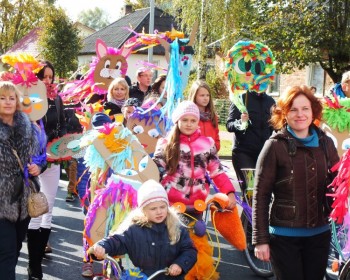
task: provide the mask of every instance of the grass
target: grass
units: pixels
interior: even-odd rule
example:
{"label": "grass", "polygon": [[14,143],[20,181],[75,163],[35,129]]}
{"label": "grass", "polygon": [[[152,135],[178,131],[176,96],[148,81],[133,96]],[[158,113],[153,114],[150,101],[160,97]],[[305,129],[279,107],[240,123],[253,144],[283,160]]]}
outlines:
{"label": "grass", "polygon": [[222,156],[231,156],[232,154],[232,141],[230,140],[220,140],[220,146],[219,157]]}
{"label": "grass", "polygon": [[[225,140],[221,139],[220,142],[220,146],[219,157],[222,156],[231,156],[232,154],[232,140]],[[226,128],[225,124],[219,124],[219,130],[222,131],[227,131]]]}

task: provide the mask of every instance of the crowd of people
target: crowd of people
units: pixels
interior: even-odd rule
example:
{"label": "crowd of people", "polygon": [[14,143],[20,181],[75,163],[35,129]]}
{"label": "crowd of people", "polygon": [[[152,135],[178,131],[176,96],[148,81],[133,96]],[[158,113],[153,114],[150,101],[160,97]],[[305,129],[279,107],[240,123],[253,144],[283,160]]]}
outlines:
{"label": "crowd of people", "polygon": [[[327,219],[329,214],[324,207],[325,185],[328,168],[338,162],[339,156],[332,140],[315,124],[315,120],[322,120],[322,103],[314,95],[311,88],[306,86],[294,86],[280,96],[277,102],[265,92],[248,91],[239,96],[247,109],[244,113],[232,102],[226,124],[227,131],[235,133],[231,160],[242,190],[246,187],[242,168],[256,169],[253,202],[253,241],[256,257],[263,261],[271,261],[276,279],[322,279],[326,268],[331,234]],[[158,141],[153,157],[160,174],[160,181],[145,181],[138,191],[137,206],[114,234],[100,241],[93,246],[95,256],[101,259],[106,252],[113,255],[128,254],[131,261],[148,276],[160,268],[169,267],[169,275],[161,279],[182,279],[194,272],[200,278],[220,279],[214,268],[214,261],[207,266],[208,270],[196,267],[202,254],[210,253],[201,251],[186,228],[190,222],[169,207],[179,201],[188,207],[187,213],[201,221],[203,212],[194,210],[195,200],[206,200],[210,192],[207,174],[222,193],[228,196],[228,210],[236,207],[235,188],[225,172],[218,157],[220,147],[219,122],[210,87],[205,81],[197,80],[191,85],[187,99],[178,104],[171,117],[173,129]],[[74,115],[75,108],[64,105],[61,98],[54,89],[55,69],[50,62],[44,60],[42,69],[35,75],[47,86],[48,111],[39,122],[31,122],[21,110],[21,94],[11,82],[0,80],[0,147],[2,171],[0,177],[0,271],[4,279],[15,279],[15,269],[23,241],[27,236],[28,256],[28,279],[43,279],[42,260],[45,254],[51,252],[49,240],[52,224],[52,212],[59,183],[61,168],[59,163],[46,164],[42,159],[46,151],[40,147],[39,139],[46,138],[47,143],[68,133],[81,133],[83,129]],[[92,120],[93,129],[107,123],[120,122],[120,114],[124,125],[136,109],[144,104],[160,109],[167,102],[167,93],[165,89],[166,75],[158,76],[153,83],[153,71],[143,66],[136,71],[137,82],[130,86],[124,78],[117,78],[112,81],[102,102],[105,113],[97,113]],[[42,191],[48,199],[49,211],[40,217],[29,219],[26,206],[29,191],[22,182],[23,175],[38,176]],[[65,168],[69,181],[66,202],[73,202],[77,194],[81,200],[85,197],[89,179],[78,180],[82,175],[89,176],[82,160],[70,159]],[[346,72],[341,82],[331,92],[341,98],[350,98],[350,72]],[[93,275],[91,259],[84,259],[82,275],[88,277]],[[248,123],[244,130],[236,125],[238,120]],[[14,149],[25,169],[22,173]],[[144,242],[157,239],[156,244]]]}

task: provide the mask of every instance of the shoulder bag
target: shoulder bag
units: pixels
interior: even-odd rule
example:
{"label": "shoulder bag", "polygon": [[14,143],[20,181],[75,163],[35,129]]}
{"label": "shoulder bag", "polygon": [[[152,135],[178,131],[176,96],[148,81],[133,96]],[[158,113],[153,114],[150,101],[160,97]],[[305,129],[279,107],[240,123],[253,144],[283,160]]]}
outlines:
{"label": "shoulder bag", "polygon": [[[40,191],[40,185],[37,177],[31,177],[27,179],[29,186],[28,186],[30,190],[30,194],[28,198],[28,213],[31,218],[35,218],[40,216],[48,212],[49,211],[49,207],[47,199],[44,193]],[[16,150],[12,148],[12,150],[17,159],[22,172],[24,175],[24,169],[21,161],[18,155]]]}

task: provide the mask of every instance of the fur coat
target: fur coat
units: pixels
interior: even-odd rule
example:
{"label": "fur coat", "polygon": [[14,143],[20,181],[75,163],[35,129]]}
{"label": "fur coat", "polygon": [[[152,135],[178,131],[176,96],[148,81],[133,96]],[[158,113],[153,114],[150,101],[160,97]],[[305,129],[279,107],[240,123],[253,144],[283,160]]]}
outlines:
{"label": "fur coat", "polygon": [[0,203],[0,219],[6,219],[12,222],[16,222],[18,219],[22,220],[28,217],[27,206],[27,202],[29,193],[29,189],[24,185],[22,191],[15,201],[11,203],[11,199],[13,198],[16,183],[16,179],[21,172],[18,161],[13,152],[12,147],[17,151],[23,165],[26,166],[30,160],[31,156],[35,153],[39,151],[39,144],[36,130],[38,131],[35,125],[32,124],[26,114],[16,110],[13,121],[13,127],[3,123],[0,118]]}

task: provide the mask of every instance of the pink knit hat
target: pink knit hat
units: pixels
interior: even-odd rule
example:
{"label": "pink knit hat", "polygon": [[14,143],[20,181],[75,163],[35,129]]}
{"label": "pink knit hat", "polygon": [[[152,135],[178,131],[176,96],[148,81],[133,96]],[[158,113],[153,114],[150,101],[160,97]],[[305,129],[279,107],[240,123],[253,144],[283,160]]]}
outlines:
{"label": "pink knit hat", "polygon": [[182,101],[176,108],[173,113],[172,118],[172,120],[174,124],[181,118],[186,115],[191,115],[195,117],[199,120],[200,119],[200,115],[199,110],[197,106],[194,102],[190,101]]}
{"label": "pink knit hat", "polygon": [[169,207],[169,203],[168,196],[164,188],[161,184],[156,181],[151,179],[143,183],[139,189],[138,188],[137,197],[138,207],[142,208],[149,204],[153,202],[161,201],[166,202]]}

